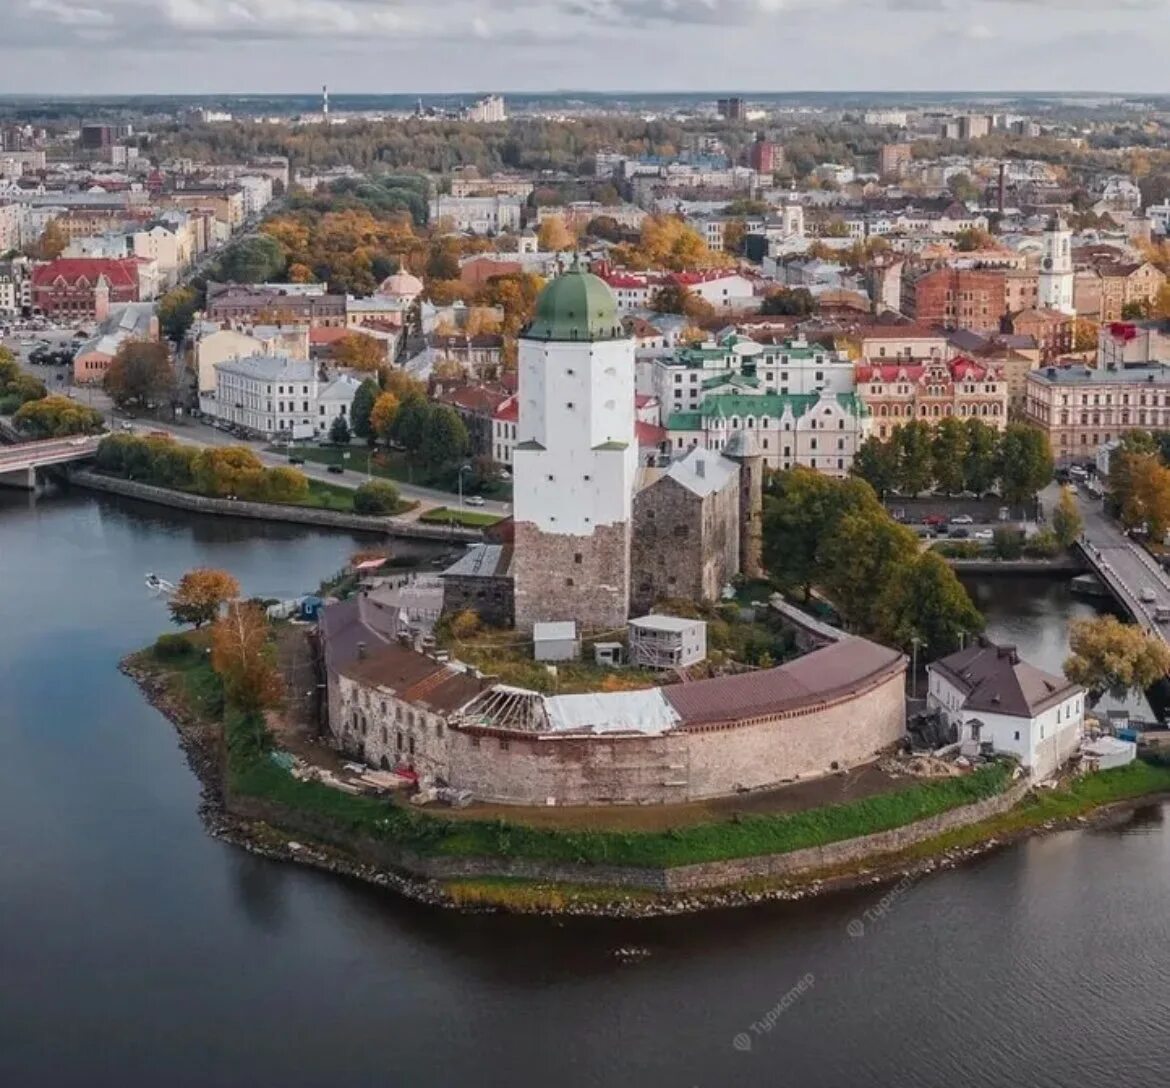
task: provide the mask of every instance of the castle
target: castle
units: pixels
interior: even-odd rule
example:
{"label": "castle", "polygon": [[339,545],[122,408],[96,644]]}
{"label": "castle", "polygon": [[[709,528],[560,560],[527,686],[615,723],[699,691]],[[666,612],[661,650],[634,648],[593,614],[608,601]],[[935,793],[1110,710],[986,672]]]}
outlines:
{"label": "castle", "polygon": [[[737,574],[760,574],[762,459],[747,435],[733,435],[721,452],[696,449],[668,467],[640,463],[636,433],[634,360],[635,343],[622,326],[614,293],[603,280],[575,266],[545,287],[519,343],[519,416],[513,466],[514,494],[513,538],[510,549],[474,554],[452,569],[447,612],[471,607],[495,623],[508,616],[519,631],[530,632],[536,623],[571,620],[587,631],[623,629],[632,611],[644,612],[661,599],[715,600]],[[508,578],[511,582],[512,602],[499,598]]]}

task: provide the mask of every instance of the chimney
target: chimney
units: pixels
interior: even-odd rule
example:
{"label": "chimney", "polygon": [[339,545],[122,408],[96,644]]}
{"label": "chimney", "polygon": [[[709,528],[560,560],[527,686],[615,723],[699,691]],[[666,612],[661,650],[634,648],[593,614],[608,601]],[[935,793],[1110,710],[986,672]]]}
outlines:
{"label": "chimney", "polygon": [[696,474],[701,479],[705,478],[705,460],[699,457],[696,461]]}

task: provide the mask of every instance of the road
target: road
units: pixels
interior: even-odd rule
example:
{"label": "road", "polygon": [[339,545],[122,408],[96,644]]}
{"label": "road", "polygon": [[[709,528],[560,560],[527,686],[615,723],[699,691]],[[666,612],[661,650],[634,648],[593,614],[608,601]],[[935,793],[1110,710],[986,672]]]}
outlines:
{"label": "road", "polygon": [[[1170,578],[1146,550],[1129,538],[1116,523],[1105,515],[1102,502],[1078,494],[1077,501],[1083,522],[1082,550],[1098,574],[1142,627],[1158,635],[1165,641],[1170,641],[1167,629],[1155,621],[1155,612],[1160,608],[1170,609]],[[1141,599],[1143,595],[1153,598],[1147,601]]]}
{"label": "road", "polygon": [[[287,456],[269,451],[267,442],[242,439],[218,430],[207,424],[191,420],[176,422],[129,418],[118,410],[100,387],[73,384],[71,367],[39,366],[29,363],[28,356],[37,342],[48,341],[52,347],[72,341],[74,329],[55,329],[36,332],[22,332],[0,341],[11,350],[23,369],[43,381],[50,391],[71,396],[101,412],[113,431],[130,429],[137,433],[160,431],[170,434],[178,441],[200,447],[223,446],[244,446],[253,450],[264,464],[273,467],[288,464]],[[351,468],[341,475],[329,473],[325,466],[307,462],[299,467],[309,478],[354,490],[368,479],[365,470],[366,447],[356,444],[351,451]],[[391,480],[405,500],[419,504],[412,517],[438,506],[459,507],[458,494]],[[487,499],[482,507],[465,505],[466,509],[503,516],[511,515],[511,504]]]}

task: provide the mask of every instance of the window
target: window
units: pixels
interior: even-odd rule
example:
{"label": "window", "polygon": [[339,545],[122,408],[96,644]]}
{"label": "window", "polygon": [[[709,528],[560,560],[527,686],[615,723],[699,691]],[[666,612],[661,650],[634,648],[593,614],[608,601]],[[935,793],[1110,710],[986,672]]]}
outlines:
{"label": "window", "polygon": [[565,579],[565,583],[566,587],[574,587],[574,579],[570,577]]}
{"label": "window", "polygon": [[501,751],[505,751],[509,750],[510,745],[508,740],[500,737],[499,742],[499,748]]}
{"label": "window", "polygon": [[581,566],[583,559],[582,553],[575,553],[574,558],[574,563]]}

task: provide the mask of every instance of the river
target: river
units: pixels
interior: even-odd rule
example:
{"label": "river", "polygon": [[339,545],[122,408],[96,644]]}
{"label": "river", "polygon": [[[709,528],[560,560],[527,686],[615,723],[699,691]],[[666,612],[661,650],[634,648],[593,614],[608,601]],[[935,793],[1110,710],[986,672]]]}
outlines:
{"label": "river", "polygon": [[[253,856],[208,838],[197,819],[198,790],[169,725],[116,670],[118,659],[166,628],[165,608],[141,584],[148,569],[172,578],[197,563],[229,568],[249,593],[285,597],[311,588],[356,548],[348,535],[198,518],[89,495],[1,496],[0,513],[0,1083],[11,1088],[394,1086],[800,1086],[804,1088],[1080,1088],[1162,1086],[1170,1066],[1170,920],[1170,835],[1156,806],[1121,829],[1063,833],[1017,846],[904,888],[683,918],[621,923],[457,915],[425,909],[371,888]],[[1049,582],[1017,582],[985,595],[992,633],[1009,637],[1041,664],[1059,665],[1067,618],[1087,610]],[[615,951],[641,946],[649,955],[626,963]]]}

